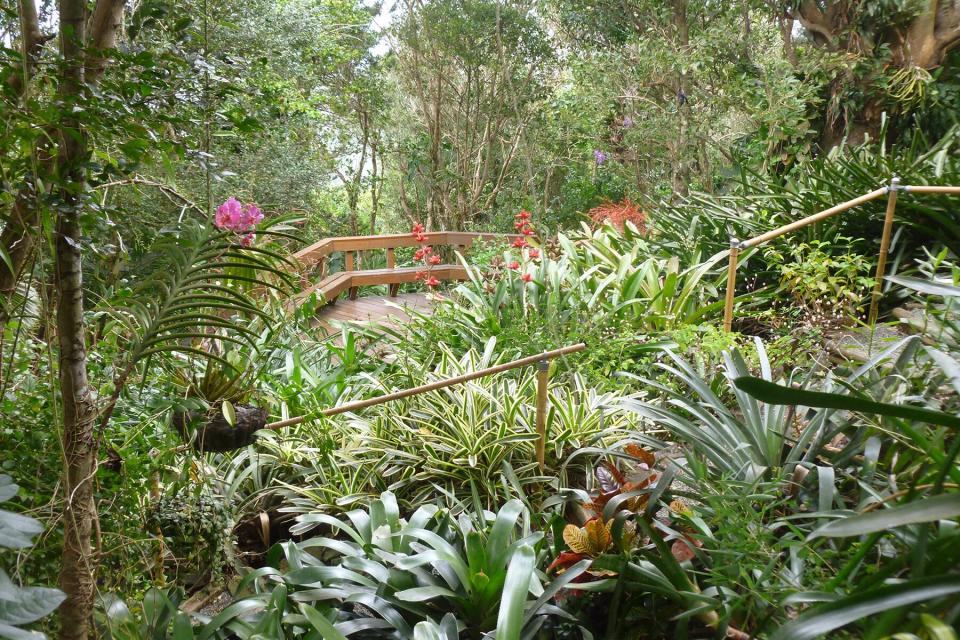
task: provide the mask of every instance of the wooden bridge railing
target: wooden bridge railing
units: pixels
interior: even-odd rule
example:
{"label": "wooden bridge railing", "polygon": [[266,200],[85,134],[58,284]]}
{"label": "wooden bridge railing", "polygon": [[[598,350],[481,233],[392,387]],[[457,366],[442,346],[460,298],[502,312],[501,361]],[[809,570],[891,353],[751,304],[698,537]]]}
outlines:
{"label": "wooden bridge railing", "polygon": [[[421,266],[397,268],[395,250],[404,247],[414,248],[423,245],[411,234],[388,234],[375,236],[355,236],[326,238],[293,254],[309,271],[319,268],[320,280],[314,284],[306,287],[299,297],[304,298],[314,293],[321,295],[326,302],[333,302],[344,291],[349,291],[350,299],[356,299],[360,286],[388,285],[390,296],[396,296],[400,285],[416,281],[417,273],[425,269]],[[518,236],[511,234],[435,231],[426,233],[428,239],[426,243],[433,247],[452,246],[463,253],[477,241],[511,241]],[[430,267],[430,274],[440,280],[467,280],[466,268],[459,264],[441,264]],[[386,251],[386,268],[362,270],[362,254],[371,251]],[[342,253],[344,257],[344,271],[329,274],[329,257],[336,253]]]}

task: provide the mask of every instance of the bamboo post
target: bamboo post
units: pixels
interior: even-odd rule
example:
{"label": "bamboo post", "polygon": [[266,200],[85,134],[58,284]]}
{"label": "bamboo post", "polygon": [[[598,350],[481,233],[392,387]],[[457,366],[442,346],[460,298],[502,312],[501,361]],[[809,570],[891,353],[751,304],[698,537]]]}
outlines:
{"label": "bamboo post", "polygon": [[733,311],[733,307],[735,294],[736,272],[740,248],[740,242],[735,238],[731,238],[730,243],[729,257],[725,301],[723,326],[726,333],[732,331]]}
{"label": "bamboo post", "polygon": [[878,258],[875,281],[868,318],[869,325],[874,326],[877,318],[879,301],[882,295],[882,284],[884,279],[888,252],[890,243],[899,186],[900,179],[895,175],[891,180],[888,190],[888,199],[881,241],[880,252]]}
{"label": "bamboo post", "polygon": [[545,471],[546,430],[547,416],[548,389],[549,371],[549,360],[543,359],[537,363],[537,387],[536,410],[536,427],[538,438],[536,446],[536,456],[541,474]]}

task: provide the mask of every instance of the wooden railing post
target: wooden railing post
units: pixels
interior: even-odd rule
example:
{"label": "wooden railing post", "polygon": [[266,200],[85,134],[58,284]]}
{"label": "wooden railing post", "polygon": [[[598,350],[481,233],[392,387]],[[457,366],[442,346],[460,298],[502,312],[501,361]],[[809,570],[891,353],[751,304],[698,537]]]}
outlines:
{"label": "wooden railing post", "polygon": [[897,199],[897,192],[900,188],[898,176],[894,176],[891,180],[888,190],[888,199],[883,229],[875,279],[875,283],[871,298],[871,303],[868,318],[868,324],[873,327],[877,321],[879,301],[882,296],[882,286],[885,274],[887,259],[891,237]]}
{"label": "wooden railing post", "polygon": [[545,358],[537,362],[537,387],[536,410],[536,428],[538,437],[536,445],[536,456],[541,474],[545,469],[545,463],[547,411],[549,370],[549,360]]}
{"label": "wooden railing post", "polygon": [[395,249],[391,247],[387,248],[386,257],[386,264],[388,269],[395,269]]}
{"label": "wooden railing post", "polygon": [[735,296],[736,274],[741,243],[735,238],[731,238],[730,243],[728,269],[725,299],[723,327],[725,332],[729,332],[732,330],[734,298]]}
{"label": "wooden railing post", "polygon": [[354,262],[354,251],[344,251],[344,271],[352,271],[355,269]]}

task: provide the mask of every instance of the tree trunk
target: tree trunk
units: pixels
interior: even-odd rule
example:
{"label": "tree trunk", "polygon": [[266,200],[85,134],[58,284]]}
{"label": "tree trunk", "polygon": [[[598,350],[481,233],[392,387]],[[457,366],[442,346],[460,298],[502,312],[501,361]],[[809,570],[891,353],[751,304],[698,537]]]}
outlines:
{"label": "tree trunk", "polygon": [[[36,241],[38,215],[36,203],[35,183],[20,189],[13,204],[11,214],[0,236],[0,248],[7,253],[13,268],[8,267],[5,261],[0,261],[0,300],[4,303],[0,307],[0,322],[5,322],[9,317],[7,305],[26,266],[32,258]],[[23,73],[11,75],[8,82],[16,94],[21,95],[27,90],[43,46],[50,37],[43,34],[40,28],[36,2],[32,0],[21,0],[17,3],[21,32],[21,54],[23,58]],[[35,154],[42,165],[48,164],[47,151],[48,144],[46,136],[41,136]]]}
{"label": "tree trunk", "polygon": [[55,280],[58,294],[57,321],[59,348],[59,377],[63,408],[63,444],[65,471],[64,543],[59,584],[68,597],[60,607],[61,640],[86,640],[94,602],[95,588],[94,578],[95,568],[91,537],[96,514],[93,496],[93,482],[96,469],[96,455],[93,427],[96,416],[96,404],[87,380],[87,370],[79,215],[82,203],[86,146],[82,124],[70,108],[82,95],[84,88],[84,49],[87,4],[82,0],[60,0],[60,46],[64,64],[57,95],[63,106],[57,157],[60,201],[56,215],[55,238]]}

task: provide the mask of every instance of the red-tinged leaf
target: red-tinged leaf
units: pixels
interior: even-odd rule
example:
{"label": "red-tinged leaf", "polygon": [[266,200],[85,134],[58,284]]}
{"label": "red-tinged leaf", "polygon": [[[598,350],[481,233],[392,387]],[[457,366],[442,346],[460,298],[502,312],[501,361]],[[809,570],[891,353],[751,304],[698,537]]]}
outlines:
{"label": "red-tinged leaf", "polygon": [[576,553],[571,551],[565,551],[560,553],[556,559],[547,567],[546,571],[548,574],[557,569],[558,573],[586,558],[583,554]]}
{"label": "red-tinged leaf", "polygon": [[703,546],[701,542],[685,534],[684,538],[676,539],[671,546],[671,553],[678,562],[682,562],[693,559],[696,555],[693,549],[693,545],[698,548]]}
{"label": "red-tinged leaf", "polygon": [[656,459],[654,453],[634,443],[631,443],[626,446],[625,451],[633,457],[638,459],[645,464],[652,468],[654,466]]}

